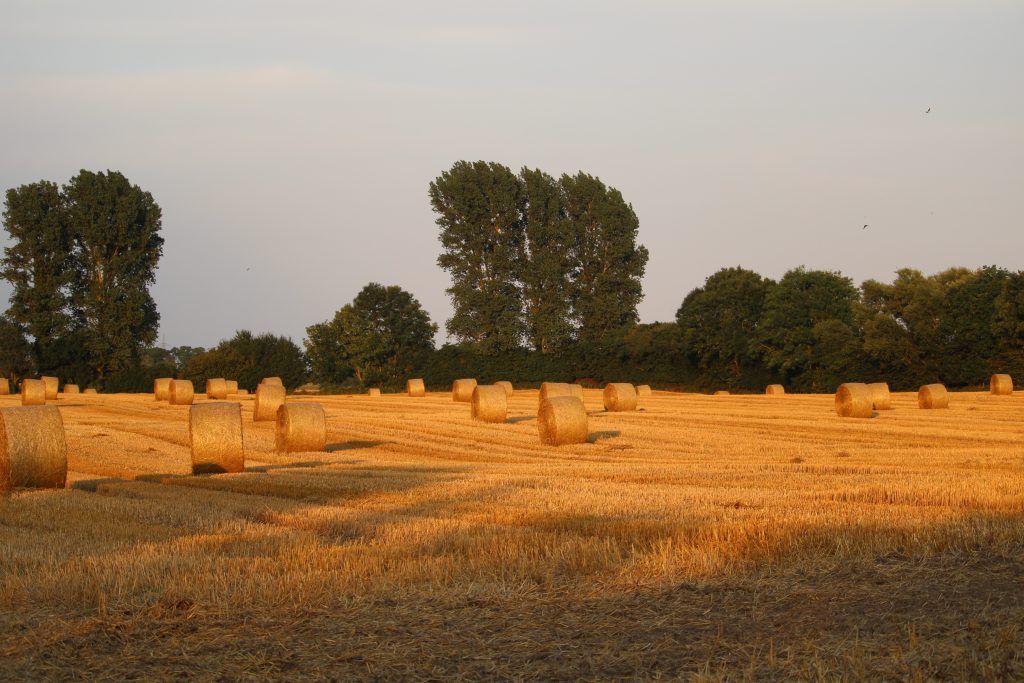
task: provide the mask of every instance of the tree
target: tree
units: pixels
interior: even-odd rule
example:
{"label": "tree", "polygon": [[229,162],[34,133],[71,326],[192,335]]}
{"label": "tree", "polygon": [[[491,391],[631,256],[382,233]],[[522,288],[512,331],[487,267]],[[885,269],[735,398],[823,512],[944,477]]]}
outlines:
{"label": "tree", "polygon": [[570,296],[578,328],[577,337],[582,340],[597,339],[613,331],[634,326],[638,320],[637,307],[643,296],[641,280],[649,257],[646,248],[636,243],[639,221],[631,206],[627,204],[618,190],[607,187],[596,177],[581,172],[574,176],[563,175],[560,181],[567,221],[573,236],[572,259],[575,265]]}
{"label": "tree", "polygon": [[757,342],[758,328],[767,294],[774,283],[754,272],[738,267],[722,269],[707,278],[705,285],[689,293],[678,310],[676,318],[685,345],[697,364],[716,385],[722,382],[731,387],[739,385],[745,367],[755,364],[761,359]]}
{"label": "tree", "polygon": [[522,252],[523,233],[522,218],[524,195],[520,180],[510,169],[497,163],[459,161],[430,184],[429,194],[439,228],[443,252],[436,263],[451,274],[452,284],[447,290],[455,310],[447,325],[448,332],[460,341],[472,343],[489,352],[519,347],[525,335],[522,313],[522,296],[517,282],[518,260]]}
{"label": "tree", "polygon": [[21,327],[6,316],[0,316],[0,376],[13,381],[30,375],[33,370],[32,348]]}
{"label": "tree", "polygon": [[999,345],[995,333],[998,317],[997,303],[1010,274],[1005,270],[992,265],[953,279],[946,289],[944,300],[944,311],[939,328],[942,347],[940,367],[941,378],[945,382],[956,385],[975,385],[985,381],[994,369],[993,364]]}
{"label": "tree", "polygon": [[267,333],[256,335],[244,329],[236,333],[233,338],[223,341],[211,350],[191,355],[182,374],[201,387],[207,379],[220,377],[237,380],[240,387],[254,389],[263,378],[269,376],[280,376],[284,386],[291,389],[300,386],[307,379],[307,362],[302,350],[288,338]]}
{"label": "tree", "polygon": [[325,381],[336,382],[346,377],[343,368],[349,368],[361,385],[396,384],[405,379],[426,353],[434,349],[433,340],[437,327],[413,296],[399,287],[368,283],[353,300],[338,311],[332,320],[307,328],[306,347],[314,369],[314,376]]}
{"label": "tree", "polygon": [[1000,293],[995,302],[995,315],[993,321],[993,332],[997,339],[998,353],[995,361],[997,366],[992,369],[996,372],[1008,372],[1014,377],[1024,378],[1024,271],[1018,271],[1007,276]]}

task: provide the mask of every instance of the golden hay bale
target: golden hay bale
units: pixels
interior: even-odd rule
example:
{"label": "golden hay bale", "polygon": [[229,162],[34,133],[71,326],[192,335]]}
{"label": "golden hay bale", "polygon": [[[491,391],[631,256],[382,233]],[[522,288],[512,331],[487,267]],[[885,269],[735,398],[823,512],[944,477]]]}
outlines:
{"label": "golden hay bale", "polygon": [[556,396],[542,400],[538,413],[538,423],[539,435],[542,443],[550,445],[556,445],[586,443],[588,436],[588,420],[586,410],[581,400],[574,396]]}
{"label": "golden hay bale", "polygon": [[160,401],[165,401],[170,399],[170,388],[173,378],[158,378],[154,380],[154,390],[155,400]]}
{"label": "golden hay bale", "polygon": [[222,400],[227,398],[227,383],[225,379],[221,378],[206,379],[206,386],[205,393],[208,398]]}
{"label": "golden hay bale", "polygon": [[194,397],[194,388],[191,380],[180,380],[176,379],[171,382],[168,401],[172,405],[192,405]]}
{"label": "golden hay bale", "polygon": [[648,385],[636,385],[636,392],[639,397],[646,397],[652,395],[652,388]]}
{"label": "golden hay bale", "polygon": [[370,397],[381,397],[381,389],[374,387],[368,389],[367,394]]}
{"label": "golden hay bale", "polygon": [[504,387],[496,385],[479,385],[474,388],[471,397],[471,417],[476,420],[491,423],[505,423],[507,416],[507,401],[508,395]]}
{"label": "golden hay bale", "polygon": [[840,385],[835,395],[835,406],[836,412],[840,417],[871,418],[873,414],[873,399],[871,391],[865,383],[847,383]]}
{"label": "golden hay bale", "polygon": [[466,379],[455,379],[452,385],[452,400],[458,402],[471,402],[473,391],[477,385],[477,380],[472,378]]}
{"label": "golden hay bale", "polygon": [[248,389],[243,388],[239,388],[235,393],[240,396],[245,396],[249,394],[249,393]]}
{"label": "golden hay bale", "polygon": [[716,390],[713,395],[730,395],[730,392],[727,390]]}
{"label": "golden hay bale", "polygon": [[772,384],[767,386],[765,391],[766,395],[776,396],[781,395],[785,395],[785,389],[783,385],[779,384]]}
{"label": "golden hay bale", "polygon": [[74,395],[80,393],[80,387],[76,384],[65,384],[63,391],[63,395]]}
{"label": "golden hay bale", "polygon": [[0,378],[0,395],[10,395],[10,388],[9,381],[5,378]]}
{"label": "golden hay bale", "polygon": [[274,376],[275,377],[266,377],[261,380],[260,384],[265,384],[272,385],[283,386],[282,378]]}
{"label": "golden hay bale", "polygon": [[409,379],[406,386],[407,394],[411,397],[421,397],[425,396],[425,385],[423,379]]}
{"label": "golden hay bale", "polygon": [[581,385],[565,383],[545,382],[541,384],[538,400],[538,408],[543,401],[549,398],[564,396],[571,396],[583,401],[583,390]]}
{"label": "golden hay bale", "polygon": [[937,409],[948,408],[949,404],[949,395],[944,385],[938,383],[921,386],[919,390],[918,395],[919,408],[924,409]]}
{"label": "golden hay bale", "polygon": [[875,410],[892,410],[890,391],[888,384],[884,382],[878,383],[872,383],[867,385],[872,393],[873,404]]}
{"label": "golden hay bale", "polygon": [[21,383],[21,401],[23,406],[30,406],[45,405],[46,399],[46,386],[44,381],[40,379],[24,379]]}
{"label": "golden hay bale", "polygon": [[1013,384],[1012,377],[1008,374],[993,374],[990,379],[990,392],[994,395],[1012,395],[1013,391]]}
{"label": "golden hay bale", "polygon": [[40,378],[45,383],[45,396],[46,400],[54,400],[57,398],[59,391],[59,382],[58,378],[50,376],[44,376]]}
{"label": "golden hay bale", "polygon": [[253,421],[269,421],[276,420],[278,409],[285,403],[286,392],[283,386],[271,384],[262,384],[256,388],[253,417]]}
{"label": "golden hay bale", "polygon": [[275,445],[276,452],[299,452],[324,451],[326,446],[326,420],[324,411],[321,405],[317,403],[285,403],[278,408],[276,416]]}
{"label": "golden hay bale", "polygon": [[90,387],[89,388],[84,389],[83,394],[88,395],[97,395],[98,391],[94,388]]}
{"label": "golden hay bale", "polygon": [[618,412],[635,411],[637,407],[638,398],[636,390],[632,384],[626,383],[608,383],[604,389],[603,394],[603,402],[605,410],[611,412]]}
{"label": "golden hay bale", "polygon": [[189,423],[193,474],[240,472],[244,471],[244,457],[240,403],[233,402],[228,403],[210,403],[194,405],[190,408]]}
{"label": "golden hay bale", "polygon": [[225,380],[228,395],[234,394],[238,394],[238,382],[235,380]]}
{"label": "golden hay bale", "polygon": [[498,381],[493,384],[502,388],[505,392],[507,397],[511,397],[513,393],[514,389],[512,382],[508,381]]}
{"label": "golden hay bale", "polygon": [[54,406],[33,406],[29,407],[13,407],[0,409],[0,491],[18,487],[34,487],[61,488],[65,486],[67,470],[66,444],[63,423],[59,409]]}

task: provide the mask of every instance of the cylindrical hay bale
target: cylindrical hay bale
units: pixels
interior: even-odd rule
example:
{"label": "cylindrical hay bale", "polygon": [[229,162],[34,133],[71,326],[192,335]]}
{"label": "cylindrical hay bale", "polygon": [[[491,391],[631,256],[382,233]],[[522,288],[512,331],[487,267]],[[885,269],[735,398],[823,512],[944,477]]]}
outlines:
{"label": "cylindrical hay bale", "polygon": [[879,383],[872,383],[867,385],[871,391],[874,408],[876,410],[892,410],[890,391],[888,384],[884,382]]}
{"label": "cylindrical hay bale", "polygon": [[206,388],[205,392],[207,397],[211,399],[217,399],[222,400],[227,398],[227,383],[225,379],[221,378],[206,379]]}
{"label": "cylindrical hay bale", "polygon": [[374,387],[368,389],[367,394],[370,397],[381,397],[381,389]]}
{"label": "cylindrical hay bale", "polygon": [[637,397],[644,397],[652,395],[652,388],[648,385],[640,385],[636,386]]}
{"label": "cylindrical hay bale", "polygon": [[40,378],[44,382],[45,388],[45,396],[46,400],[54,400],[57,398],[59,391],[59,382],[58,378],[50,376],[44,376]]}
{"label": "cylindrical hay bale", "polygon": [[235,380],[225,380],[227,392],[228,395],[234,394],[238,394],[238,382]]}
{"label": "cylindrical hay bale", "polygon": [[65,384],[62,392],[66,395],[74,395],[80,393],[80,389],[78,385],[74,384]]}
{"label": "cylindrical hay bale", "polygon": [[94,388],[90,387],[91,388],[86,388],[83,392],[84,395],[97,395],[98,391]]}
{"label": "cylindrical hay bale", "polygon": [[473,391],[477,385],[477,380],[470,378],[468,379],[455,379],[452,385],[452,395],[453,401],[460,402],[471,402]]}
{"label": "cylindrical hay bale", "polygon": [[9,380],[5,378],[0,378],[0,395],[10,395],[10,389]]}
{"label": "cylindrical hay bale", "polygon": [[275,447],[277,452],[320,452],[326,448],[326,421],[324,411],[319,403],[285,403],[279,407],[276,416]]}
{"label": "cylindrical hay bale", "polygon": [[779,384],[773,384],[767,386],[765,391],[766,395],[774,396],[783,395],[785,394],[785,389],[783,385]]}
{"label": "cylindrical hay bale", "polygon": [[727,390],[716,390],[713,394],[717,396],[730,395],[730,392]]}
{"label": "cylindrical hay bale", "polygon": [[507,397],[511,397],[513,393],[514,389],[512,382],[508,381],[498,381],[493,384],[502,388],[505,392]]}
{"label": "cylindrical hay bale", "polygon": [[0,491],[18,487],[64,488],[66,480],[67,466],[65,434],[60,410],[54,406],[0,408]]}
{"label": "cylindrical hay bale", "polygon": [[[1013,392],[1013,384],[1012,377],[1008,374],[993,374],[990,379],[990,392],[994,395],[1011,395]],[[2,393],[2,386],[0,386],[0,393]]]}
{"label": "cylindrical hay bale", "polygon": [[170,389],[173,378],[158,378],[154,380],[154,392],[155,400],[160,401],[165,401],[170,399]]}
{"label": "cylindrical hay bale", "polygon": [[191,380],[178,380],[176,379],[171,382],[168,401],[172,405],[192,405],[194,397],[194,388]]}
{"label": "cylindrical hay bale", "polygon": [[423,379],[409,379],[406,384],[407,394],[411,397],[421,397],[425,396],[425,385]]}
{"label": "cylindrical hay bale", "polygon": [[253,421],[269,421],[276,420],[278,409],[284,404],[286,393],[283,386],[270,384],[262,384],[256,388],[253,417]]}
{"label": "cylindrical hay bale", "polygon": [[949,404],[949,395],[943,384],[931,384],[920,387],[918,394],[919,409],[939,409],[948,408]]}
{"label": "cylindrical hay bale", "polygon": [[841,417],[870,418],[873,414],[873,403],[872,392],[865,383],[846,383],[839,386],[835,396],[835,407],[837,414]]}
{"label": "cylindrical hay bale", "polygon": [[538,413],[538,426],[541,442],[550,445],[558,445],[586,443],[588,436],[588,420],[586,410],[581,400],[573,396],[557,396],[550,398],[546,398],[541,402]]}
{"label": "cylindrical hay bale", "polygon": [[21,383],[21,401],[23,406],[32,406],[45,405],[46,399],[46,386],[44,381],[40,379],[24,379]]}
{"label": "cylindrical hay bale", "polygon": [[610,383],[604,388],[603,395],[603,402],[605,410],[611,412],[618,412],[635,411],[637,406],[637,393],[635,388],[632,384],[626,383]]}
{"label": "cylindrical hay bale", "polygon": [[193,474],[244,472],[244,456],[240,404],[233,402],[228,403],[211,403],[194,405],[190,408],[189,421]]}
{"label": "cylindrical hay bale", "polygon": [[240,396],[245,396],[249,394],[249,393],[248,389],[243,388],[239,388],[235,393]]}
{"label": "cylindrical hay bale", "polygon": [[571,396],[583,400],[582,386],[576,384],[547,382],[541,384],[539,394],[538,407],[545,399],[563,396]]}
{"label": "cylindrical hay bale", "polygon": [[266,377],[261,380],[261,384],[266,384],[279,386],[283,386],[282,378],[278,377],[274,376],[275,377]]}
{"label": "cylindrical hay bale", "polygon": [[507,394],[505,388],[496,385],[479,385],[474,388],[471,398],[471,417],[475,420],[491,423],[505,423],[507,416]]}

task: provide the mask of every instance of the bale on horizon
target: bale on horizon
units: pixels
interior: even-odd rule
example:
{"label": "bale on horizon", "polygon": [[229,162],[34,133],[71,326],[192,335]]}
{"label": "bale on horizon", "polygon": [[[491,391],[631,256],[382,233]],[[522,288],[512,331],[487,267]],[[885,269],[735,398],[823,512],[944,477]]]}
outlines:
{"label": "bale on horizon", "polygon": [[471,402],[473,391],[477,385],[477,380],[474,378],[454,379],[452,386],[452,399],[456,402]]}
{"label": "bale on horizon", "polygon": [[837,415],[841,417],[868,418],[873,417],[873,397],[871,391],[865,383],[843,383],[838,389],[835,395],[835,407]]}
{"label": "bale on horizon", "polygon": [[381,389],[376,387],[372,387],[368,389],[367,394],[370,397],[381,397]]}
{"label": "bale on horizon", "polygon": [[61,414],[57,406],[12,407],[0,409],[0,490],[28,487],[41,488],[65,488],[67,472],[66,438]]}
{"label": "bale on horizon", "polygon": [[10,395],[10,386],[8,378],[0,378],[0,395]]}
{"label": "bale on horizon", "polygon": [[781,384],[771,384],[766,387],[765,394],[773,396],[785,395],[785,387]]}
{"label": "bale on horizon", "polygon": [[226,387],[228,396],[229,395],[238,393],[238,382],[235,380],[225,380]]}
{"label": "bale on horizon", "polygon": [[80,387],[76,384],[65,384],[63,391],[63,395],[75,395],[80,393]]}
{"label": "bale on horizon", "polygon": [[645,384],[636,386],[636,390],[638,397],[646,397],[652,395],[652,390],[650,386]]}
{"label": "bale on horizon", "polygon": [[154,392],[155,400],[160,401],[165,401],[170,399],[170,388],[173,378],[154,378]]}
{"label": "bale on horizon", "polygon": [[606,411],[611,412],[622,412],[635,411],[637,407],[638,399],[637,393],[635,388],[632,384],[626,383],[608,383],[603,391],[603,404]]}
{"label": "bale on horizon", "polygon": [[194,398],[194,388],[191,380],[180,380],[176,379],[171,381],[169,392],[169,396],[168,400],[171,405],[192,405]]}
{"label": "bale on horizon", "polygon": [[56,377],[48,376],[44,376],[40,378],[44,383],[45,389],[45,400],[53,400],[57,399],[59,391],[59,379]]}
{"label": "bale on horizon", "polygon": [[938,383],[921,386],[918,393],[918,398],[919,408],[924,409],[943,409],[949,407],[949,395],[947,390],[943,384]]}
{"label": "bale on horizon", "polygon": [[261,380],[260,384],[265,384],[272,385],[283,386],[283,382],[281,378],[276,376],[266,377]]}
{"label": "bale on horizon", "polygon": [[21,402],[23,406],[34,406],[45,405],[47,393],[46,383],[41,379],[24,379],[21,383],[20,391],[21,395]]}
{"label": "bale on horizon", "polygon": [[407,394],[411,397],[421,397],[425,396],[425,387],[424,380],[419,378],[408,379],[406,385]]}
{"label": "bale on horizon", "polygon": [[540,385],[538,400],[538,409],[545,399],[565,396],[569,396],[577,398],[582,402],[584,396],[582,386],[577,384],[549,382],[544,382]]}
{"label": "bale on horizon", "polygon": [[990,393],[994,395],[1012,395],[1014,389],[1011,375],[1007,374],[993,374],[990,378]]}
{"label": "bale on horizon", "polygon": [[227,381],[223,378],[211,378],[206,380],[206,386],[205,391],[207,398],[221,400],[226,399],[228,394],[227,387]]}

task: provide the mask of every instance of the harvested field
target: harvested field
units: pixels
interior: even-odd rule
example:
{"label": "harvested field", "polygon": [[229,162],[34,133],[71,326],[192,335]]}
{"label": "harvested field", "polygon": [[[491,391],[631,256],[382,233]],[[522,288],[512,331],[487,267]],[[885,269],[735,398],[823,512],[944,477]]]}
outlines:
{"label": "harvested field", "polygon": [[[919,410],[916,393],[892,393],[892,409],[862,421],[839,418],[832,395],[707,396],[654,391],[637,411],[605,413],[600,390],[585,390],[591,443],[558,447],[541,445],[536,429],[537,391],[518,390],[509,398],[506,424],[473,422],[468,404],[452,402],[451,394],[295,397],[322,404],[327,416],[327,452],[275,454],[274,422],[253,422],[253,398],[240,396],[247,472],[191,477],[187,407],[154,402],[151,394],[65,397],[59,402],[67,436],[68,490],[23,491],[0,499],[0,641],[4,678],[167,679],[607,679],[1021,679],[1024,668],[1024,396],[952,393],[948,410]],[[19,397],[0,396],[0,407],[19,405]]]}

